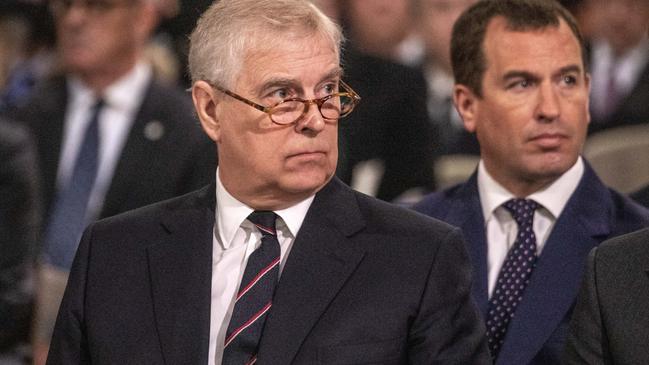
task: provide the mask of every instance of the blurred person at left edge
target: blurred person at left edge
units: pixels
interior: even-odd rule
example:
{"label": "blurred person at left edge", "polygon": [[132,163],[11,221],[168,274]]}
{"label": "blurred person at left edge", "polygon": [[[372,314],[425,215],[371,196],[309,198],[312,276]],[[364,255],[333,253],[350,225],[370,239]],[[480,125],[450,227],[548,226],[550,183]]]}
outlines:
{"label": "blurred person at left edge", "polygon": [[30,126],[35,137],[40,165],[45,209],[36,291],[37,300],[33,338],[35,362],[43,364],[70,267],[83,229],[92,221],[187,192],[210,181],[215,162],[214,147],[202,133],[193,112],[189,96],[181,90],[161,85],[143,55],[144,49],[161,17],[162,0],[51,0],[49,4],[56,26],[57,46],[62,72],[37,87],[31,100],[12,117]]}

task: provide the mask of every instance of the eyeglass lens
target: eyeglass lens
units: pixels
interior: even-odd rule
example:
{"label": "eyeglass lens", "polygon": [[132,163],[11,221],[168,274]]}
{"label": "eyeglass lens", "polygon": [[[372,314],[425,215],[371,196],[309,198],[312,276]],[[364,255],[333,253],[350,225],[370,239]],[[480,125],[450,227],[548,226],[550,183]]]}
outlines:
{"label": "eyeglass lens", "polygon": [[271,119],[278,124],[290,124],[295,122],[308,112],[309,104],[316,104],[323,118],[329,120],[335,120],[346,115],[351,111],[353,103],[352,98],[345,94],[333,96],[320,103],[317,101],[286,100],[274,107],[270,111]]}

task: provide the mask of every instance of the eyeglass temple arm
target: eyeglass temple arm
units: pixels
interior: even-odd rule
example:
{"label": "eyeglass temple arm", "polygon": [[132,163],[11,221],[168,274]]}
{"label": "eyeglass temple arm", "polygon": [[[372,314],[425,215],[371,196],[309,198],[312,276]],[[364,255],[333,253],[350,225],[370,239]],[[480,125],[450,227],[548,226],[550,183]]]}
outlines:
{"label": "eyeglass temple arm", "polygon": [[268,107],[260,105],[241,96],[228,90],[208,82],[208,84],[214,88],[228,95],[257,109],[263,112],[268,113],[269,109]]}

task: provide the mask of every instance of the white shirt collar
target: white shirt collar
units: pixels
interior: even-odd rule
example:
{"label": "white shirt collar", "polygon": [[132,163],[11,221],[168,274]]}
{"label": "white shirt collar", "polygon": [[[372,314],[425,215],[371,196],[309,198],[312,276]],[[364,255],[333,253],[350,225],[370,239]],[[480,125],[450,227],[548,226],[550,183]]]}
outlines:
{"label": "white shirt collar", "polygon": [[[151,66],[147,62],[140,61],[127,73],[106,88],[101,96],[106,104],[112,108],[118,109],[123,112],[131,112],[139,107],[141,103],[141,96],[146,91],[145,89],[153,75]],[[79,78],[75,76],[71,76],[68,85],[68,89],[72,98],[73,102],[89,105],[93,104],[98,96]]]}
{"label": "white shirt collar", "polygon": [[[232,244],[236,233],[250,214],[255,210],[239,201],[228,192],[223,185],[220,179],[219,170],[217,166],[216,179],[216,227],[217,231],[224,249],[228,249]],[[299,230],[315,196],[314,194],[306,199],[290,207],[280,210],[273,211],[282,219],[277,223],[279,229],[287,228],[289,234],[294,238]]]}
{"label": "white shirt collar", "polygon": [[[559,217],[569,199],[576,189],[584,172],[584,164],[581,155],[572,167],[551,184],[543,189],[532,194],[525,198],[535,201],[552,214],[555,219]],[[489,220],[494,211],[504,203],[516,197],[496,181],[487,171],[482,160],[480,160],[478,168],[478,174],[477,178],[479,194],[485,222]]]}

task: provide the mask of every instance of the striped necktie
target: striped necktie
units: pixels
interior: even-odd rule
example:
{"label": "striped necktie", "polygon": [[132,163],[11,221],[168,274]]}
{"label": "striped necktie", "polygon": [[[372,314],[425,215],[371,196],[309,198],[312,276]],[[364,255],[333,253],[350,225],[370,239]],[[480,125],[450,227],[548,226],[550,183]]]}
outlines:
{"label": "striped necktie", "polygon": [[231,365],[254,364],[266,317],[272,305],[273,294],[279,278],[280,247],[276,235],[275,223],[277,216],[272,211],[254,211],[248,218],[262,234],[262,243],[249,257],[236,298],[232,316],[226,334],[222,364]]}

